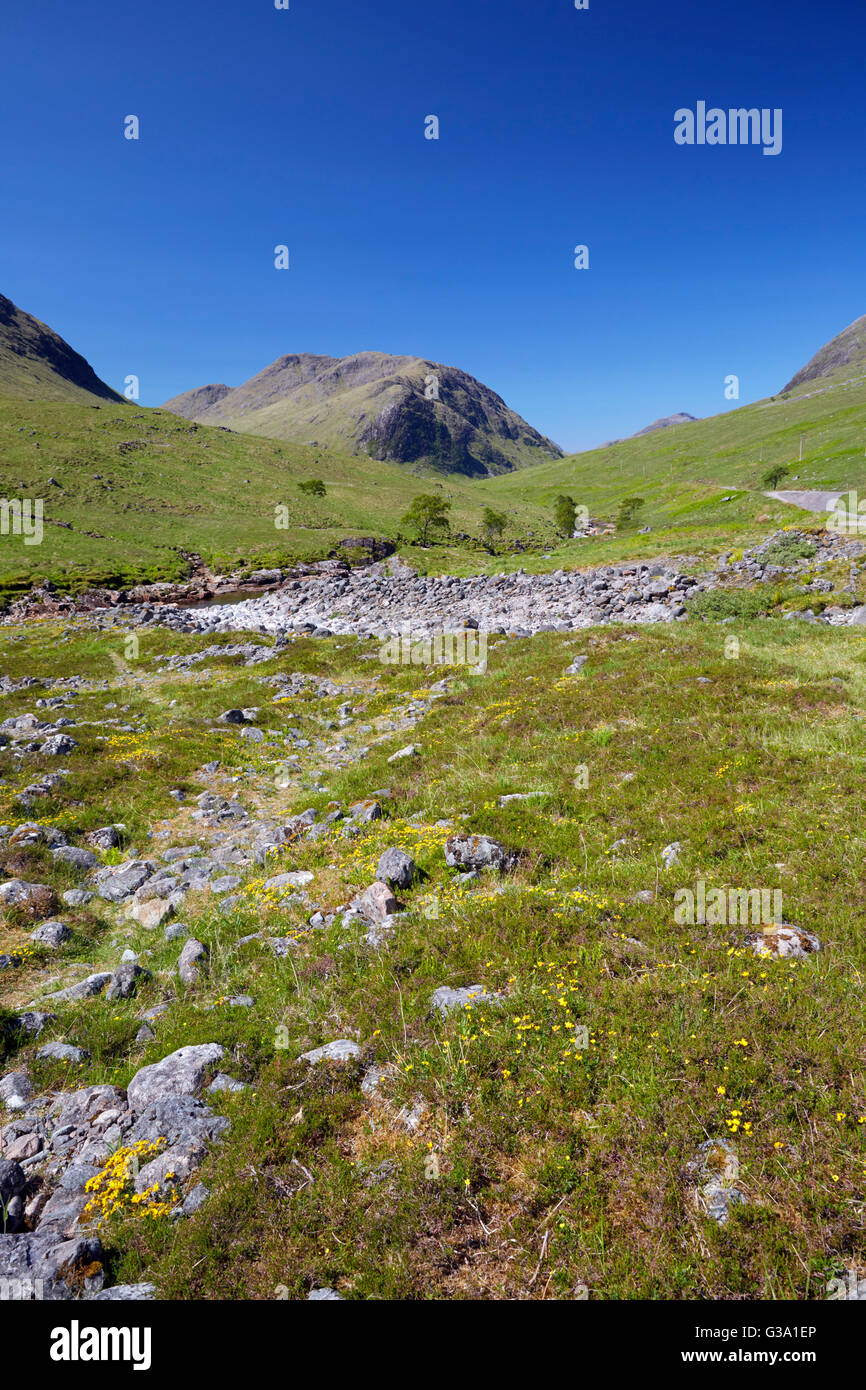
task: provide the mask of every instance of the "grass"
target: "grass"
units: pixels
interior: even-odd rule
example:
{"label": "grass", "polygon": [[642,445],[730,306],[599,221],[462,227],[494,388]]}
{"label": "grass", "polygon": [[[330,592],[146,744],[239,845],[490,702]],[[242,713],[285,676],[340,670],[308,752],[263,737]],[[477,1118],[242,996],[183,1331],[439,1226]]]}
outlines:
{"label": "grass", "polygon": [[[214,571],[229,572],[324,558],[343,538],[372,535],[398,539],[401,519],[414,495],[436,488],[451,499],[455,552],[470,566],[487,557],[476,540],[485,503],[465,480],[415,478],[397,465],[195,425],[169,412],[124,405],[34,401],[0,397],[0,497],[43,498],[45,518],[43,543],[29,546],[12,534],[0,536],[0,599],[26,590],[45,577],[65,591],[184,578],[190,571],[190,555],[199,555]],[[530,539],[530,531],[553,539],[552,522],[533,504],[516,501],[508,507],[512,538]],[[303,494],[297,484],[322,476],[327,485],[324,499]]]}
{"label": "grass", "polygon": [[[44,1035],[86,1046],[93,1056],[70,1077],[58,1064],[33,1061],[36,1044],[19,1041],[5,1061],[27,1066],[40,1085],[125,1084],[138,1068],[185,1043],[220,1041],[246,1092],[214,1101],[233,1127],[199,1172],[213,1194],[195,1218],[179,1223],[119,1213],[104,1228],[114,1279],[154,1278],[163,1298],[294,1299],[325,1283],[354,1298],[573,1298],[583,1288],[594,1299],[816,1299],[842,1265],[866,1265],[861,1209],[866,1150],[862,996],[866,951],[861,927],[866,649],[858,632],[738,616],[733,626],[709,620],[492,642],[486,676],[378,665],[353,640],[295,641],[286,653],[250,670],[228,658],[182,673],[155,669],[170,652],[193,652],[211,640],[158,632],[142,634],[140,658],[122,673],[113,659],[123,637],[49,623],[1,634],[6,674],[83,675],[92,685],[70,703],[79,749],[63,760],[72,775],[41,816],[75,841],[96,824],[125,821],[128,848],[193,842],[195,826],[167,792],[212,786],[276,816],[390,787],[385,816],[357,837],[300,844],[246,875],[242,908],[224,918],[205,895],[183,907],[183,919],[211,948],[211,976],[187,990],[172,975],[178,950],[98,903],[64,913],[75,935],[58,957],[36,952],[0,980],[7,1012],[80,975],[76,962],[103,969],[131,944],[153,975],[136,1000],[62,1007]],[[357,928],[305,932],[303,909],[278,905],[262,886],[266,874],[309,867],[313,899],[331,910],[372,879],[380,850],[393,843],[411,852],[428,877],[402,896],[409,910],[384,949],[371,953]],[[673,895],[700,880],[717,887],[782,887],[785,919],[818,934],[825,949],[802,964],[760,958],[745,949],[743,926],[677,926]],[[721,1229],[693,1208],[687,1165],[708,1136],[735,1146],[745,1202]],[[514,874],[461,888],[443,862],[444,820],[493,835],[522,853]],[[324,720],[348,697],[356,712],[346,737],[371,749],[362,763],[328,773],[326,792],[309,792]],[[353,692],[274,705],[263,679],[281,670],[308,670]],[[37,848],[4,852],[4,873],[65,886],[77,877]],[[430,1011],[430,993],[440,985],[479,985],[502,1000],[442,1020]],[[260,705],[269,740],[252,748],[232,730],[211,732],[214,715],[230,705]],[[2,821],[24,821],[13,797],[39,766],[0,753]],[[307,1069],[300,1053],[337,1037],[356,1039],[362,1064]],[[287,790],[274,777],[289,724],[311,741]],[[388,765],[387,755],[407,741],[402,712],[420,706],[419,759]],[[288,959],[241,938],[258,929],[298,938]],[[134,1044],[143,1007],[169,1001],[150,1045]],[[359,1090],[360,1072],[370,1063],[388,1070],[376,1099]],[[33,708],[33,690],[4,696],[4,717]],[[19,948],[26,931],[10,922],[0,933],[0,952]],[[454,678],[447,697],[431,703],[422,692],[444,673]],[[562,678],[576,650],[590,655],[580,679]],[[660,851],[678,840],[681,860],[667,871]],[[539,794],[500,809],[498,797],[514,791]],[[256,997],[251,1011],[224,1002],[238,992]],[[212,757],[223,765],[210,783],[197,770]],[[579,1026],[590,1030],[586,1049],[569,1041]],[[137,726],[126,736],[111,729],[109,717]],[[739,639],[739,659],[726,659],[731,634]]]}
{"label": "grass", "polygon": [[787,465],[791,473],[779,487],[809,490],[853,489],[866,495],[866,437],[863,430],[864,378],[846,380],[851,373],[842,373],[825,382],[812,382],[794,392],[747,405],[707,419],[676,426],[485,481],[478,486],[493,507],[519,496],[549,512],[558,493],[567,492],[594,517],[613,520],[620,500],[637,495],[646,501],[638,524],[653,526],[651,535],[639,535],[635,529],[615,537],[572,542],[558,549],[557,560],[567,563],[574,555],[594,557],[584,563],[652,557],[665,553],[713,554],[750,544],[769,529],[809,519],[800,510],[765,497],[762,476],[775,464]]}

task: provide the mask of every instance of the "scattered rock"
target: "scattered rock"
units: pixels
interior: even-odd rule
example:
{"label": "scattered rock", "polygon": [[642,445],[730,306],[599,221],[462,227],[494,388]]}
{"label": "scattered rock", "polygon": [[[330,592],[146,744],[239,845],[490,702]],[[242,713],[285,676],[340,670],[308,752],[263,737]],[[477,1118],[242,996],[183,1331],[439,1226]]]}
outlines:
{"label": "scattered rock", "polygon": [[206,970],[209,956],[209,949],[205,944],[195,938],[190,937],[185,943],[178,961],[178,970],[181,981],[188,986],[193,986],[201,982],[203,972]]}

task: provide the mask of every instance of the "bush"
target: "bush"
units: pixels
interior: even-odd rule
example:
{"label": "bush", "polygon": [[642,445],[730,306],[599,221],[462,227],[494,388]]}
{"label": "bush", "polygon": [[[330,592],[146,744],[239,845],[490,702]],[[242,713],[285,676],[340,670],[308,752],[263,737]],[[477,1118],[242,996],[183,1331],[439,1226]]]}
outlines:
{"label": "bush", "polygon": [[798,559],[811,559],[817,551],[815,545],[801,538],[791,536],[775,542],[763,552],[764,562],[782,566],[794,564]]}
{"label": "bush", "polygon": [[727,618],[734,618],[743,621],[748,621],[764,614],[772,603],[772,599],[768,593],[754,590],[715,590],[701,595],[686,604],[688,615],[715,622]]}

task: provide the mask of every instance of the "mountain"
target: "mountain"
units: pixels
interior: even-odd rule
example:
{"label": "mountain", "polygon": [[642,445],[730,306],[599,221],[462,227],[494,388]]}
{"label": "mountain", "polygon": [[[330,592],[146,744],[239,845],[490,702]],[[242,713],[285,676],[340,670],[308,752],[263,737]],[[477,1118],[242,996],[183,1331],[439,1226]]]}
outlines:
{"label": "mountain", "polygon": [[784,393],[806,383],[823,378],[832,378],[841,373],[849,376],[866,375],[866,315],[857,319],[820,349],[800,371],[783,388]]}
{"label": "mountain", "polygon": [[166,402],[164,408],[201,423],[225,426],[246,433],[369,454],[378,460],[432,467],[438,471],[476,477],[501,473],[563,456],[559,447],[533,429],[494,392],[464,371],[415,357],[363,352],[343,359],[301,353],[283,356],[241,386],[207,385],[182,394]]}
{"label": "mountain", "polygon": [[693,422],[698,418],[684,412],[680,412],[667,417],[662,417],[635,433],[632,437],[637,438],[675,425]]}
{"label": "mountain", "polygon": [[9,299],[0,294],[0,396],[61,401],[85,401],[93,397],[125,403],[123,398],[98,378],[88,362],[76,352],[51,328],[19,308]]}

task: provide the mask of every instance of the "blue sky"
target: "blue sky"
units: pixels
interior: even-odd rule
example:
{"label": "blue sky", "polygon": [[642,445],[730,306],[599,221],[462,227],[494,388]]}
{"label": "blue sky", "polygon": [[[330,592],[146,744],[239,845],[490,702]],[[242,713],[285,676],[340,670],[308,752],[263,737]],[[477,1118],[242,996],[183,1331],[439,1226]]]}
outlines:
{"label": "blue sky", "polygon": [[[366,0],[291,0],[288,12],[265,0],[141,0],[135,5],[44,0],[39,5],[5,6],[1,16],[0,157],[4,206],[0,227],[0,292],[58,329],[115,388],[134,372],[146,405],[207,382],[238,384],[287,351],[345,354],[365,349],[415,354],[462,367],[490,385],[534,425],[569,450],[589,447],[680,409],[702,416],[728,409],[723,380],[739,375],[741,403],[775,392],[820,345],[864,311],[863,42],[866,23],[855,0],[734,0],[708,7],[691,0],[595,0],[582,12],[569,0]],[[783,152],[770,158],[757,147],[680,147],[673,142],[674,112],[703,100],[711,106],[783,109]],[[589,245],[590,270],[573,269],[573,247]],[[291,269],[274,270],[274,246],[289,245]],[[140,140],[123,139],[123,119],[140,116]],[[440,118],[440,140],[424,140],[424,120]]]}

